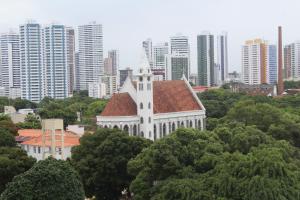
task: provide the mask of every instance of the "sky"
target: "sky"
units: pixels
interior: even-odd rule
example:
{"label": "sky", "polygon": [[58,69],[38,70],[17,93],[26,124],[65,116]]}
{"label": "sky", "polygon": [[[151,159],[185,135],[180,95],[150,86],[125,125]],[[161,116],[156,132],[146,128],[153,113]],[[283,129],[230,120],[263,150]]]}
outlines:
{"label": "sky", "polygon": [[137,70],[141,52],[142,41],[148,38],[152,38],[153,44],[164,42],[168,42],[170,37],[180,33],[189,37],[191,49],[191,71],[196,72],[197,58],[196,41],[197,35],[206,30],[216,35],[226,30],[228,37],[229,71],[237,70],[241,72],[241,46],[245,40],[257,38],[261,38],[275,44],[277,40],[277,25],[283,26],[283,42],[287,44],[295,41],[300,40],[300,0],[0,0],[0,33],[7,32],[10,30],[18,31],[19,25],[29,20],[34,20],[42,24],[58,23],[72,26],[77,29],[77,25],[82,25],[94,21],[103,25],[104,45],[104,57],[109,49],[118,49],[120,53],[120,68],[132,67]]}

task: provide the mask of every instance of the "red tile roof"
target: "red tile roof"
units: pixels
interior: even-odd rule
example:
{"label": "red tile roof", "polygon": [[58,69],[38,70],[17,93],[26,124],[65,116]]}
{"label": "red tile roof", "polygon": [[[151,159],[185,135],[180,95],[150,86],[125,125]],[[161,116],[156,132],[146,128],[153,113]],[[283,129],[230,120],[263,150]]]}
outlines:
{"label": "red tile roof", "polygon": [[132,116],[137,115],[137,108],[136,104],[129,94],[127,93],[115,93],[111,98],[110,100],[101,114],[101,116]]}
{"label": "red tile roof", "polygon": [[[15,136],[18,137],[25,137],[28,138],[24,141],[20,143],[34,146],[42,146],[42,130],[40,129],[24,129],[18,131],[19,136]],[[65,131],[64,140],[64,146],[66,147],[70,147],[79,145],[79,136],[76,135],[71,132],[67,131]],[[56,145],[59,146],[61,146],[61,136],[57,135],[55,136],[58,141],[56,141]],[[48,139],[46,142],[46,146],[51,146],[50,142]],[[47,132],[46,137],[50,137],[50,132]]]}
{"label": "red tile roof", "polygon": [[180,80],[174,80],[170,81],[155,81],[153,82],[154,92],[153,96],[154,100],[154,114],[158,113],[179,112],[184,111],[201,110],[201,108],[191,92],[185,82],[186,81]]}
{"label": "red tile roof", "polygon": [[[180,112],[184,111],[201,110],[201,108],[186,84],[184,80],[174,80],[170,81],[153,81],[153,88],[154,110],[154,114],[159,113]],[[132,116],[137,115],[137,108],[136,104],[133,100],[128,93],[116,93],[112,97],[102,113],[101,112],[101,116]],[[133,84],[136,88],[136,84],[134,81]]]}

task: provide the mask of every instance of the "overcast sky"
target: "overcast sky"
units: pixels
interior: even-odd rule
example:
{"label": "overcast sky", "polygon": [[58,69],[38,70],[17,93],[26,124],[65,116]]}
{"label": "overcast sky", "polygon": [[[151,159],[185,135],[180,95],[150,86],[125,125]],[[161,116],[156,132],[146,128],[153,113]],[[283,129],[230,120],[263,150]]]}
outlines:
{"label": "overcast sky", "polygon": [[278,24],[283,26],[283,37],[284,43],[289,43],[300,39],[300,0],[0,0],[0,32],[6,32],[11,29],[18,31],[18,26],[31,18],[42,24],[47,24],[56,22],[75,27],[93,21],[103,24],[105,57],[108,49],[119,49],[120,53],[120,68],[131,67],[137,68],[138,66],[141,48],[141,42],[145,39],[151,37],[154,43],[169,41],[170,36],[180,33],[189,37],[191,46],[191,55],[192,71],[196,73],[196,36],[203,31],[209,31],[215,34],[225,31],[228,31],[229,60],[229,71],[237,70],[241,71],[240,66],[241,58],[240,49],[245,40],[259,37],[268,40],[276,45],[277,29]]}

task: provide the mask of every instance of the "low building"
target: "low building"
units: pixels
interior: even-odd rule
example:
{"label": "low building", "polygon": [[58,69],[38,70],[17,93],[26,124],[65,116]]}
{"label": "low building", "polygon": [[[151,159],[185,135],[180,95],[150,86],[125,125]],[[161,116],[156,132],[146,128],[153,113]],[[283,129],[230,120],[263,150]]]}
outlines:
{"label": "low building", "polygon": [[149,65],[146,55],[144,55],[142,63],[142,68],[137,76],[138,77],[136,82],[131,81],[131,79],[127,78],[123,86],[119,92],[114,94],[101,114],[97,118],[97,124],[103,128],[118,128],[128,132],[130,135],[144,137],[148,139],[155,140],[163,137],[174,131],[180,127],[186,127],[195,128],[203,130],[205,126],[205,109],[201,102],[186,79],[165,81],[154,81],[154,76],[151,71]]}
{"label": "low building", "polygon": [[[51,152],[51,148],[52,144],[49,140],[46,140],[45,144],[43,144],[43,137],[42,130],[40,129],[23,129],[18,131],[18,136],[16,136],[16,140],[21,148],[25,150],[27,152],[28,156],[32,156],[38,160],[42,160],[44,157],[43,147],[45,147],[45,153],[46,154],[45,158],[49,156],[50,154],[46,152]],[[56,134],[56,147],[55,152],[56,152],[54,157],[57,159],[64,159],[64,160],[71,157],[71,148],[75,146],[79,145],[79,136],[71,132],[65,130],[63,140],[64,141],[62,146],[62,141],[60,137]],[[48,134],[47,132],[46,137],[48,137],[49,133]]]}
{"label": "low building", "polygon": [[8,115],[11,119],[14,124],[15,122],[15,124],[20,122],[24,122],[27,115],[30,114],[34,114],[34,110],[32,109],[19,109],[17,112],[16,109],[12,106],[4,106],[4,114]]}
{"label": "low building", "polygon": [[256,95],[273,96],[277,96],[277,89],[276,85],[268,84],[262,84],[250,85],[242,83],[236,83],[232,82],[229,86],[232,92],[239,93],[245,93],[249,95]]}
{"label": "low building", "polygon": [[89,83],[88,88],[88,93],[89,97],[96,98],[104,98],[106,95],[106,85],[104,83],[100,83],[96,82],[97,83]]}
{"label": "low building", "polygon": [[100,75],[99,82],[105,84],[106,90],[106,95],[107,97],[111,97],[113,93],[114,94],[117,90],[118,89],[117,80],[117,76],[109,75],[102,75],[101,77]]}

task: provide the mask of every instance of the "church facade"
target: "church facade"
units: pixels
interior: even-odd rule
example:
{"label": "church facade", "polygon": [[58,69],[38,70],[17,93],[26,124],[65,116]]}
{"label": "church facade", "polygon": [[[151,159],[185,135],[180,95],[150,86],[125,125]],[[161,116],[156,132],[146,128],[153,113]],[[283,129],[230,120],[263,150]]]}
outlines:
{"label": "church facade", "polygon": [[103,128],[118,128],[128,132],[129,135],[138,136],[153,140],[161,138],[171,133],[180,127],[188,127],[202,130],[204,129],[205,115],[205,109],[185,77],[181,80],[159,81],[154,81],[154,77],[146,63],[144,64],[145,68],[140,69],[137,81],[133,81],[128,77],[119,92],[113,95],[103,111],[97,118],[97,124]]}

